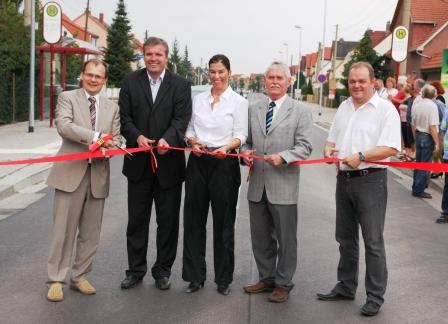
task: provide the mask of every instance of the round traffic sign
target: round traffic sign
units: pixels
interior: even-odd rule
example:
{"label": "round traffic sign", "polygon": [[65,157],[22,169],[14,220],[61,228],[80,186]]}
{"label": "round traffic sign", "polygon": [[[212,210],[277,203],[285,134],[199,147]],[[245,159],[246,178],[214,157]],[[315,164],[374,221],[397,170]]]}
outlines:
{"label": "round traffic sign", "polygon": [[325,83],[327,80],[326,74],[322,73],[320,73],[317,78],[318,82],[323,83]]}

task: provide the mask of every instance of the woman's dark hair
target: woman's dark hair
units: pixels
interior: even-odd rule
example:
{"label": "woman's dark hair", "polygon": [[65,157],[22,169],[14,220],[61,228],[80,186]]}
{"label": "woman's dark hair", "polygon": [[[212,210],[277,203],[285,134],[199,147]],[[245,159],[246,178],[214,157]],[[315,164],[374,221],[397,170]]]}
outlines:
{"label": "woman's dark hair", "polygon": [[208,64],[210,69],[210,65],[214,63],[221,63],[225,66],[228,71],[230,71],[230,62],[228,58],[224,55],[222,54],[219,54],[215,55],[210,59]]}

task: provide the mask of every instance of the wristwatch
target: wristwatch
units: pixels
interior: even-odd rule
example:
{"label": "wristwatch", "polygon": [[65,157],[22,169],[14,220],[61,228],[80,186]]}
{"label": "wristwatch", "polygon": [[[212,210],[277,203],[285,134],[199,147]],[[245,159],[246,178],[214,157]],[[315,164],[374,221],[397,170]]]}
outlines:
{"label": "wristwatch", "polygon": [[359,159],[361,162],[365,161],[365,157],[363,153],[362,152],[358,152],[359,158]]}

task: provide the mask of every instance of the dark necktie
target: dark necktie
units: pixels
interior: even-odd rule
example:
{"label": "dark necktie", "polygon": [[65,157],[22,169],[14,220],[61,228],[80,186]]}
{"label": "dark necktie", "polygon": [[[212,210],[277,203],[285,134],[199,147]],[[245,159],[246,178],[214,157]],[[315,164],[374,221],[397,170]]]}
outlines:
{"label": "dark necktie", "polygon": [[266,132],[267,134],[272,123],[273,117],[273,112],[274,108],[276,105],[274,101],[272,101],[269,105],[267,110],[266,117]]}
{"label": "dark necktie", "polygon": [[88,99],[90,103],[90,107],[89,105],[90,111],[90,117],[91,121],[92,129],[95,130],[96,118],[96,110],[95,106],[96,100],[94,97],[89,97]]}

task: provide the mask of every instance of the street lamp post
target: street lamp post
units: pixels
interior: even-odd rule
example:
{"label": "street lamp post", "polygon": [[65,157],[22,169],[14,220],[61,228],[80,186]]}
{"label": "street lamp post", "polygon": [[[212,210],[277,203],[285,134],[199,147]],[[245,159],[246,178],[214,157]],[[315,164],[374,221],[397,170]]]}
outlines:
{"label": "street lamp post", "polygon": [[298,61],[297,80],[297,90],[300,89],[300,85],[301,69],[301,62],[302,58],[301,51],[302,33],[302,27],[299,25],[295,25],[294,27],[298,29],[299,29],[299,50]]}
{"label": "street lamp post", "polygon": [[[324,0],[324,6],[323,25],[323,40],[322,44],[321,63],[320,70],[321,74],[323,72],[323,68],[325,52],[325,40],[326,24],[327,4],[327,0]],[[319,116],[323,115],[322,114],[323,104],[323,82],[322,84],[321,82],[320,87],[319,103],[320,109]]]}
{"label": "street lamp post", "polygon": [[288,43],[287,44],[286,42],[282,44],[284,45],[286,49],[285,56],[285,64],[289,65],[288,64],[289,52],[288,47]]}

